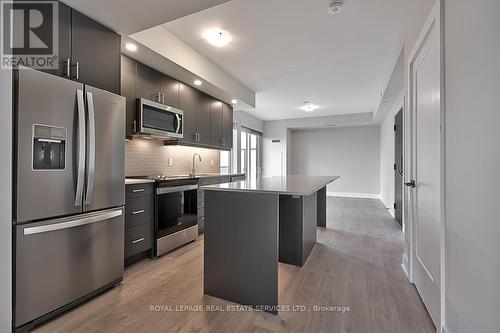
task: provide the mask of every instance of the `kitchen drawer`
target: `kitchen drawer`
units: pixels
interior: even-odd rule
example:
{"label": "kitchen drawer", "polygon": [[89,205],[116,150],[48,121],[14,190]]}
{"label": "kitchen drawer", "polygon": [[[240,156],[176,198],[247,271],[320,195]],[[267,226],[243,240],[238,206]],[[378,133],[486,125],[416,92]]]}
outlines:
{"label": "kitchen drawer", "polygon": [[151,196],[153,195],[154,185],[153,183],[146,183],[142,184],[132,184],[126,185],[126,199],[139,197],[144,196]]}
{"label": "kitchen drawer", "polygon": [[142,224],[147,223],[151,223],[153,214],[153,196],[142,196],[144,197],[131,198],[126,201],[125,210],[125,228],[133,227]]}
{"label": "kitchen drawer", "polygon": [[152,225],[149,223],[141,225],[126,229],[125,232],[125,258],[127,258],[134,255],[150,249],[152,248]]}

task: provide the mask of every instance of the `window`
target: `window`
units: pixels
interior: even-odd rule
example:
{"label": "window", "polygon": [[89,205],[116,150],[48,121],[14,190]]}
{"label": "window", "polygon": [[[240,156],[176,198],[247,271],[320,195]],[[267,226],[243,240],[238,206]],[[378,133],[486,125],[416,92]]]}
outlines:
{"label": "window", "polygon": [[241,132],[240,145],[240,160],[241,158],[240,165],[240,169],[242,173],[246,173],[247,167],[246,163],[247,159],[247,134],[246,132],[242,130]]}
{"label": "window", "polygon": [[233,143],[232,147],[234,148],[230,151],[220,151],[220,173],[238,173],[238,148],[237,144],[238,134],[236,123],[233,123],[233,135],[232,137]]}
{"label": "window", "polygon": [[240,135],[240,149],[241,171],[242,172],[246,173],[249,180],[253,180],[257,179],[260,175],[260,156],[261,134],[258,132],[249,129],[243,128]]}
{"label": "window", "polygon": [[223,173],[229,173],[230,171],[230,151],[220,151],[220,172]]}

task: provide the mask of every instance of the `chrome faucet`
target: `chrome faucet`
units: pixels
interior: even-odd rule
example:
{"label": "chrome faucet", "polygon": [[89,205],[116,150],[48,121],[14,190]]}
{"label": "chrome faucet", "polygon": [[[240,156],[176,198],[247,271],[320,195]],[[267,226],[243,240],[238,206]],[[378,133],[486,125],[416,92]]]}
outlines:
{"label": "chrome faucet", "polygon": [[195,158],[197,155],[200,163],[202,161],[201,156],[201,155],[197,153],[194,153],[193,156],[192,161],[192,165],[191,176],[195,176],[196,172],[195,171]]}

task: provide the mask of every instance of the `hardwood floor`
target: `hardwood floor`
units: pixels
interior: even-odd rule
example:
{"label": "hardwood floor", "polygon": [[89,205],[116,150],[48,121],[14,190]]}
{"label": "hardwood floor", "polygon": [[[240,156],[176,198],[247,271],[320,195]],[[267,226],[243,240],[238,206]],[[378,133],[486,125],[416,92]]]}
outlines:
{"label": "hardwood floor", "polygon": [[[376,332],[436,332],[432,322],[413,285],[409,284],[400,266],[403,246],[403,236],[399,226],[377,199],[329,198],[327,228],[318,228],[318,241],[305,266],[301,268],[283,264],[279,268],[279,291],[280,305],[300,305],[311,311],[281,311],[278,316],[256,311],[235,312],[225,307],[234,303],[203,295],[202,282],[203,238],[165,257],[155,260],[146,260],[128,269],[122,285],[63,315],[38,328],[36,332],[217,332],[349,332],[357,333]],[[314,311],[313,305],[340,307],[329,311]],[[206,311],[205,306],[221,307],[224,311]],[[181,306],[202,306],[204,311],[189,308],[182,310]]]}

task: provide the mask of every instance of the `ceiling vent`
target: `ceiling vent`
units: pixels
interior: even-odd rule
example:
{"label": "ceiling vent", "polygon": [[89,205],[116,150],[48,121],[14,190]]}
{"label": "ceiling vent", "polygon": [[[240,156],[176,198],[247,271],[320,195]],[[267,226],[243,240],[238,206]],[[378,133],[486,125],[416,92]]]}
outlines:
{"label": "ceiling vent", "polygon": [[332,0],[329,2],[328,9],[329,13],[333,15],[337,14],[341,11],[342,7],[344,4],[344,0]]}

